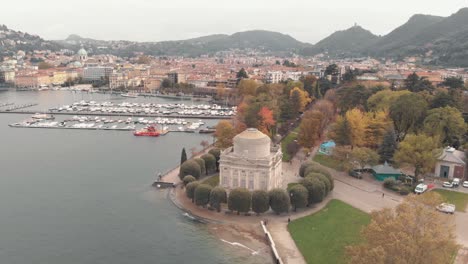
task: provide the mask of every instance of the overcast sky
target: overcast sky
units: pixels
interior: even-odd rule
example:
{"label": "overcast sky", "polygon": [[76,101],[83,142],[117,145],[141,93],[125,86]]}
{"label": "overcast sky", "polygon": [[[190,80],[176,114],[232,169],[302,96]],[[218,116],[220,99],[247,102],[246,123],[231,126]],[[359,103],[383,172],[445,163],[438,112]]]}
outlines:
{"label": "overcast sky", "polygon": [[240,31],[262,29],[285,33],[301,41],[314,43],[336,31],[346,29],[356,23],[378,35],[383,35],[404,23],[414,14],[426,14],[448,16],[462,8],[468,6],[468,0],[333,0],[233,0],[229,1],[221,0],[84,0],[77,1],[56,0],[2,0],[0,22],[13,29],[39,35],[46,39],[63,39],[72,34],[99,39],[112,40],[122,39],[140,41],[154,41],[184,39],[218,33],[230,34]]}

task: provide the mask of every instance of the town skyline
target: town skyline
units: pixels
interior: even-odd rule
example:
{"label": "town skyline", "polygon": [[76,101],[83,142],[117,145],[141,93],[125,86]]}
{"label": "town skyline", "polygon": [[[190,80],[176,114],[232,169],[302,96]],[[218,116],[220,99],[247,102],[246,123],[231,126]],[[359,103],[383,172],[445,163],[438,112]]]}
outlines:
{"label": "town skyline", "polygon": [[[286,7],[275,2],[258,1],[252,4],[245,1],[237,2],[238,6],[230,3],[218,3],[207,0],[194,4],[183,0],[167,3],[152,3],[142,0],[138,0],[131,3],[120,3],[116,6],[110,6],[106,0],[95,3],[88,0],[81,1],[80,5],[73,8],[66,6],[57,6],[55,0],[47,0],[39,3],[26,1],[8,2],[5,7],[10,11],[3,16],[1,23],[13,28],[43,37],[49,40],[61,40],[74,33],[87,38],[103,40],[124,40],[146,42],[189,39],[214,34],[232,34],[236,32],[255,30],[275,31],[287,34],[300,41],[314,44],[337,30],[343,30],[357,24],[377,35],[384,35],[405,22],[414,14],[425,14],[439,16],[449,16],[468,4],[466,0],[457,1],[449,6],[439,7],[435,1],[431,3],[420,1],[406,2],[399,0],[390,4],[383,3],[376,7],[372,6],[372,2],[365,0],[349,3],[343,2],[332,8],[324,3],[309,4],[304,1],[295,1]],[[54,9],[45,9],[41,7],[55,5]],[[29,19],[24,19],[20,14],[26,15]],[[41,8],[41,13],[33,12]],[[28,10],[23,10],[26,3]],[[376,21],[376,14],[381,19]],[[130,14],[127,10],[134,10]],[[85,8],[86,12],[80,10]]]}

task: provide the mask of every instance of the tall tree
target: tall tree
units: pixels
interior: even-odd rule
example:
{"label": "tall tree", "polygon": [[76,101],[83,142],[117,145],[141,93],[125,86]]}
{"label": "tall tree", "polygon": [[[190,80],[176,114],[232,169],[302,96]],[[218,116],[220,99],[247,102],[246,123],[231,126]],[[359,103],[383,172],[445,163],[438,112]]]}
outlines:
{"label": "tall tree", "polygon": [[367,103],[368,109],[371,111],[389,111],[390,107],[400,96],[412,93],[407,90],[394,91],[388,90],[383,90],[374,94],[368,98]]}
{"label": "tall tree", "polygon": [[365,142],[365,136],[366,128],[368,124],[368,120],[366,115],[359,109],[356,108],[346,112],[345,117],[347,121],[349,129],[348,132],[349,134],[350,144],[352,148],[355,146],[363,146]]}
{"label": "tall tree", "polygon": [[462,78],[460,77],[447,77],[442,84],[450,88],[455,89],[463,89],[465,84]]}
{"label": "tall tree", "polygon": [[399,164],[404,165],[406,164],[414,167],[414,174],[416,181],[419,180],[419,176],[432,170],[433,166],[435,165],[437,154],[437,143],[433,138],[423,134],[418,135],[408,135],[403,141],[399,143],[398,149],[394,156],[394,160]]}
{"label": "tall tree", "polygon": [[425,132],[429,135],[434,137],[438,137],[441,143],[446,144],[457,147],[459,146],[463,135],[467,132],[467,126],[460,111],[458,109],[451,107],[445,107],[441,108],[436,108],[429,111],[427,116],[424,121],[424,126]]}
{"label": "tall tree", "polygon": [[246,95],[254,96],[256,95],[256,91],[259,86],[260,88],[260,85],[254,80],[243,79],[238,83],[237,88],[238,92],[240,96],[248,96]]}
{"label": "tall tree", "polygon": [[364,243],[346,247],[346,251],[350,264],[388,264],[392,263],[407,264],[447,264],[452,263],[454,253],[458,248],[455,240],[454,227],[446,217],[433,209],[443,201],[439,194],[434,192],[429,192],[422,195],[410,195],[400,204],[394,209],[386,208],[380,211],[375,211],[371,213],[371,222],[362,232],[362,239]]}
{"label": "tall tree", "polygon": [[216,127],[215,136],[217,140],[215,144],[217,147],[222,149],[230,147],[233,143],[233,139],[236,134],[235,130],[231,122],[229,121],[223,120],[218,123]]}
{"label": "tall tree", "polygon": [[339,97],[338,104],[339,109],[340,107],[341,112],[345,112],[353,108],[358,107],[362,109],[367,109],[367,100],[372,95],[372,91],[361,85],[356,85],[358,86],[353,86],[345,87],[338,89],[337,93],[338,99]]}
{"label": "tall tree", "polygon": [[393,162],[393,157],[395,152],[397,148],[396,136],[394,131],[391,127],[386,133],[383,139],[383,143],[379,146],[378,153],[380,156],[380,162]]}
{"label": "tall tree", "polygon": [[328,137],[332,139],[336,144],[341,145],[349,145],[351,144],[351,140],[350,135],[348,132],[350,128],[349,129],[349,124],[347,119],[345,118],[347,117],[338,116],[335,122],[331,126],[328,135]]}
{"label": "tall tree", "polygon": [[243,68],[242,67],[236,75],[237,78],[240,79],[248,79],[249,77],[245,69]]}
{"label": "tall tree", "polygon": [[412,92],[430,91],[434,90],[434,88],[432,84],[428,79],[424,77],[420,77],[414,72],[408,76],[405,80],[404,82],[405,88]]}
{"label": "tall tree", "polygon": [[313,110],[311,111],[307,111],[304,115],[302,119],[300,124],[299,129],[298,141],[301,146],[310,148],[314,146],[319,140],[322,135],[324,128],[325,130],[324,121],[325,119],[323,114],[318,111]]}
{"label": "tall tree", "polygon": [[310,75],[310,74],[300,78],[300,80],[304,85],[304,90],[308,92],[309,94],[317,97],[315,93],[314,92],[317,80],[317,79],[314,75]]}
{"label": "tall tree", "polygon": [[351,151],[350,155],[350,159],[352,163],[358,165],[360,169],[364,169],[367,166],[373,166],[377,164],[379,160],[379,155],[373,150],[368,148],[362,147],[364,148],[355,148]]}
{"label": "tall tree", "polygon": [[328,100],[322,99],[314,101],[314,102],[311,109],[314,110],[321,112],[326,120],[328,121],[326,122],[331,122],[333,119],[335,115],[335,109],[333,103]]}
{"label": "tall tree", "polygon": [[412,129],[417,127],[423,120],[426,114],[427,108],[427,104],[422,96],[414,93],[400,96],[390,108],[390,117],[393,121],[394,126],[397,137],[397,141],[403,140],[408,132]]}
{"label": "tall tree", "polygon": [[391,121],[389,118],[387,113],[382,111],[377,112],[371,112],[367,113],[367,119],[368,121],[365,133],[365,141],[364,145],[371,148],[376,148],[382,143],[384,136],[386,132],[391,126]]}
{"label": "tall tree", "polygon": [[291,97],[296,96],[298,95],[299,99],[299,104],[298,108],[299,112],[303,112],[304,111],[306,106],[311,102],[311,99],[308,93],[300,88],[298,87],[296,87],[291,90],[290,95]]}
{"label": "tall tree", "polygon": [[273,112],[267,107],[263,106],[258,113],[258,117],[259,121],[258,129],[265,134],[270,135],[271,135],[271,131],[272,127],[276,124],[276,122],[273,116]]}
{"label": "tall tree", "polygon": [[181,154],[181,158],[180,165],[181,165],[187,160],[187,156],[185,148],[183,148]]}
{"label": "tall tree", "polygon": [[324,73],[326,75],[337,75],[339,74],[339,70],[338,65],[335,64],[331,64],[327,66]]}

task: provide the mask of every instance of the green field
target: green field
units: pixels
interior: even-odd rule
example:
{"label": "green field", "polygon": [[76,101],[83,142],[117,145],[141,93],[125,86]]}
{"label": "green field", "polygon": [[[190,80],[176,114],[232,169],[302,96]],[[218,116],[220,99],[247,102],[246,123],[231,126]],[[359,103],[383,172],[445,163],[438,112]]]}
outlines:
{"label": "green field", "polygon": [[202,183],[207,184],[213,187],[215,187],[219,185],[219,175],[220,174],[216,175],[210,177],[203,180]]}
{"label": "green field", "polygon": [[287,150],[287,145],[297,139],[299,130],[299,126],[292,131],[281,141],[281,145],[283,156],[282,160],[286,162],[289,162],[293,157],[290,156]]}
{"label": "green field", "polygon": [[314,161],[322,165],[336,170],[340,171],[344,170],[341,167],[341,163],[333,158],[334,157],[322,154],[317,154],[313,157],[313,161]]}
{"label": "green field", "polygon": [[346,246],[362,242],[360,234],[361,229],[370,222],[370,216],[367,214],[345,203],[338,200],[331,200],[327,206],[320,211],[314,214],[292,221],[288,226],[289,231],[306,261],[311,264],[320,263],[346,263],[345,250]]}
{"label": "green field", "polygon": [[[445,200],[449,203],[454,204],[456,207],[456,211],[463,212],[465,212],[468,202],[468,194],[459,192],[452,191],[441,189],[437,189],[433,191],[436,192],[442,195]],[[458,187],[461,188],[463,187]]]}

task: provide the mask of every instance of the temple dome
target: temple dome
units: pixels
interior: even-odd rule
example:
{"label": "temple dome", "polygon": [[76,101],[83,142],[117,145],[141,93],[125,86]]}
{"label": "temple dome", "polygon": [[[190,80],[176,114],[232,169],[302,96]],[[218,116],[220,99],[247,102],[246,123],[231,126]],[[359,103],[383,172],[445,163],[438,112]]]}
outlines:
{"label": "temple dome", "polygon": [[83,48],[81,48],[78,52],[77,54],[80,56],[87,56],[87,51]]}
{"label": "temple dome", "polygon": [[241,133],[235,136],[233,140],[234,146],[234,152],[236,155],[251,159],[262,158],[266,157],[270,155],[270,151],[271,139],[266,135],[261,132],[255,128],[249,128]]}

